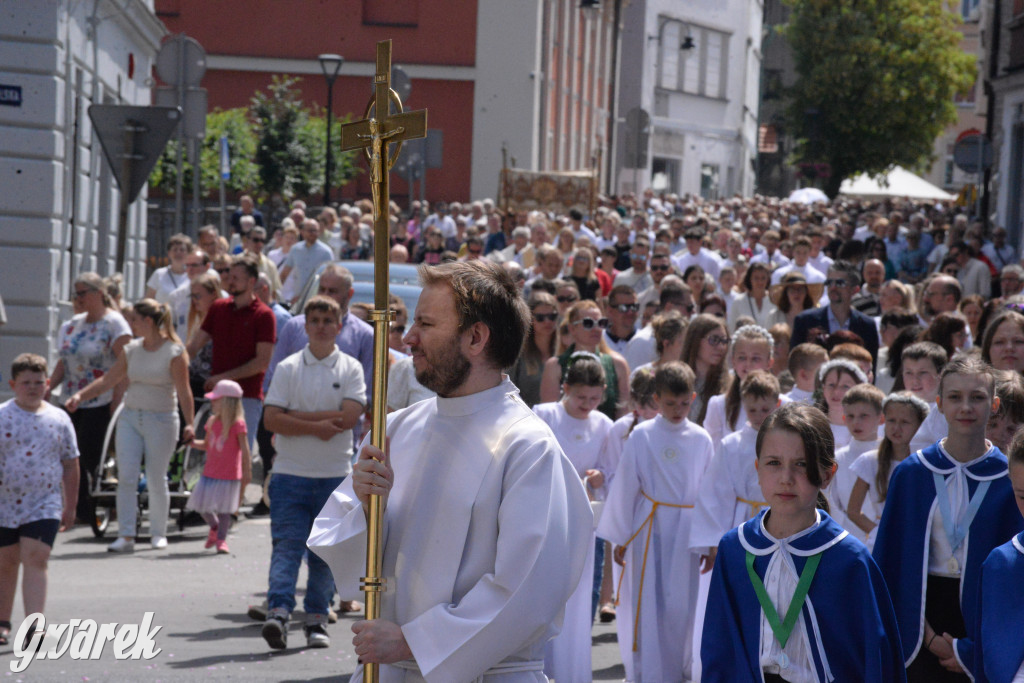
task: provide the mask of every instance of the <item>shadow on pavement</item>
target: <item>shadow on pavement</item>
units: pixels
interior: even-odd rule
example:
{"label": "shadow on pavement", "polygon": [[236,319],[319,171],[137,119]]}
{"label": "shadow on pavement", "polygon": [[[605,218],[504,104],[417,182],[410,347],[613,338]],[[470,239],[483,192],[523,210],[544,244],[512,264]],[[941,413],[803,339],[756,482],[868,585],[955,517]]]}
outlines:
{"label": "shadow on pavement", "polygon": [[[247,663],[268,662],[278,658],[300,654],[304,648],[292,648],[278,651],[245,652],[194,658],[190,660],[176,660],[172,662],[167,662],[167,666],[173,669],[194,669],[232,663]],[[261,640],[260,645],[264,645]]]}
{"label": "shadow on pavement", "polygon": [[593,672],[593,680],[615,680],[620,681],[624,679],[625,675],[624,665],[618,664],[613,666],[602,669],[595,669]]}

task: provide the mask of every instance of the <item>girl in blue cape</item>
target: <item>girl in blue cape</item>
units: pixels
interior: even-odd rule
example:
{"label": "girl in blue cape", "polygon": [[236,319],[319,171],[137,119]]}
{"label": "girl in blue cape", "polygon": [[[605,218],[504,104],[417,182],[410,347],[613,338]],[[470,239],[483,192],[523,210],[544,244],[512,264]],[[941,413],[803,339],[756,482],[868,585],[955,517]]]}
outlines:
{"label": "girl in blue cape", "polygon": [[[940,377],[937,406],[948,423],[948,437],[908,456],[893,473],[873,552],[892,595],[902,641],[902,657],[907,666],[908,681],[925,683],[964,682],[975,678],[974,640],[982,563],[991,551],[1024,528],[1013,501],[1005,456],[984,437],[989,417],[998,410],[999,401],[994,392],[995,370],[979,358],[959,354],[946,365]],[[1021,640],[1020,630],[1012,635]]]}
{"label": "girl in blue cape", "polygon": [[[992,551],[982,565],[980,581],[980,594],[977,620],[974,670],[976,683],[1012,683],[1024,680],[1024,592],[1021,588],[1024,583],[1024,531]],[[1018,431],[1009,448],[1009,477],[1018,511],[1024,517],[1024,431]]]}
{"label": "girl in blue cape", "polygon": [[769,508],[721,538],[711,581],[701,649],[704,682],[826,683],[906,681],[894,611],[885,583],[866,547],[830,518],[822,492],[835,475],[834,440],[829,420],[818,408],[791,402],[767,417],[758,433],[756,444],[758,480]]}

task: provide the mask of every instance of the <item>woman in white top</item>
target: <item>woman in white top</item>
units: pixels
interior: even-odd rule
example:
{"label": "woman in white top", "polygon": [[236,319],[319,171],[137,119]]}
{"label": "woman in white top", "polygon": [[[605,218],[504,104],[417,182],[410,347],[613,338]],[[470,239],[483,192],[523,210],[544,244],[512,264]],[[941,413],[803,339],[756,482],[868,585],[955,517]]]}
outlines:
{"label": "woman in white top", "polygon": [[173,236],[168,240],[167,251],[170,265],[156,269],[147,282],[145,297],[154,299],[160,303],[167,303],[171,292],[189,281],[185,263],[187,256],[192,250],[192,243],[190,238],[182,233]]}
{"label": "woman in white top", "polygon": [[781,321],[777,308],[770,300],[768,294],[768,287],[770,280],[770,270],[765,263],[750,263],[743,278],[744,292],[735,297],[729,309],[728,320],[729,330],[735,330],[737,320],[741,317],[748,317],[754,320],[754,324],[767,329],[777,322]]}
{"label": "woman in white top", "polygon": [[181,439],[187,442],[193,439],[194,403],[188,379],[188,355],[174,330],[170,308],[151,299],[143,299],[133,306],[135,318],[132,324],[137,337],[126,346],[124,354],[105,375],[74,394],[66,402],[67,410],[73,414],[82,402],[127,378],[128,386],[124,396],[124,409],[117,424],[116,443],[118,474],[117,510],[121,536],[107,549],[113,552],[132,552],[134,548],[139,475],[142,461],[145,456],[149,504],[151,543],[154,549],[167,548],[166,529],[169,510],[169,496],[166,475],[170,459],[178,440],[179,419],[174,404],[179,404],[186,422]]}

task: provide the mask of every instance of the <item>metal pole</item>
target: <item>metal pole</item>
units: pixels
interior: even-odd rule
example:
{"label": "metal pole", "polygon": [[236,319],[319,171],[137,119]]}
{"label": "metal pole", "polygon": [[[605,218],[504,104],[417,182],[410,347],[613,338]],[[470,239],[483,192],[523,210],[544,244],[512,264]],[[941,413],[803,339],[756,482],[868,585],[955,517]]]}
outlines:
{"label": "metal pole", "polygon": [[226,227],[225,186],[225,181],[223,175],[221,174],[219,183],[220,225],[220,234],[225,234]]}
{"label": "metal pole", "polygon": [[[178,123],[177,142],[175,197],[175,215],[174,224],[176,233],[181,233],[183,229],[183,156],[184,116]],[[186,44],[183,39],[185,34],[181,34],[176,42],[178,46],[178,72],[179,76],[176,84],[178,105],[184,113],[185,110],[184,95],[185,54]]]}
{"label": "metal pole", "polygon": [[333,79],[329,78],[327,92],[327,109],[326,152],[324,190],[323,201],[325,207],[329,206],[331,201],[330,195],[331,191],[332,156],[331,141],[332,110],[333,100]]}
{"label": "metal pole", "polygon": [[126,245],[129,227],[128,219],[131,170],[134,157],[134,148],[135,134],[140,128],[136,122],[129,120],[124,127],[124,152],[122,158],[122,176],[124,180],[124,187],[120,187],[118,239],[115,272],[123,273],[126,255]]}
{"label": "metal pole", "polygon": [[978,182],[976,196],[975,219],[980,221],[981,215],[981,203],[982,187],[984,176],[983,157],[985,139],[983,135],[978,135],[978,153],[977,158],[978,168],[977,166]]}
{"label": "metal pole", "polygon": [[201,224],[201,215],[202,211],[200,203],[201,187],[201,141],[198,137],[191,140],[194,150],[192,202],[192,212],[193,216],[191,236],[195,237]]}

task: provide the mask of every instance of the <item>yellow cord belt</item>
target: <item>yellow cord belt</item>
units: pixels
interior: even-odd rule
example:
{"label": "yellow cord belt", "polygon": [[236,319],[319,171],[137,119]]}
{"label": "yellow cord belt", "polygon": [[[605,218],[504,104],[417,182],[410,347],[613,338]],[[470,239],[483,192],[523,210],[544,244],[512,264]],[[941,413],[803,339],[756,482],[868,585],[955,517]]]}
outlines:
{"label": "yellow cord belt", "polygon": [[[686,505],[663,502],[654,500],[641,490],[641,495],[652,503],[652,507],[648,515],[636,531],[622,547],[627,548],[646,526],[647,528],[641,570],[639,576],[638,591],[634,619],[633,644],[632,651],[637,652],[637,640],[643,587],[649,548],[653,527],[653,520],[658,508],[662,506],[681,509],[695,507],[691,505]],[[620,575],[620,577],[616,592],[616,606],[618,605],[622,579],[624,575],[624,570]]]}
{"label": "yellow cord belt", "polygon": [[770,506],[765,502],[761,502],[747,499],[739,497],[737,497],[735,501],[749,505],[753,508],[754,515],[757,515],[761,510]]}

